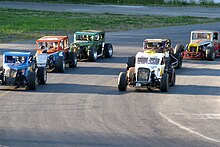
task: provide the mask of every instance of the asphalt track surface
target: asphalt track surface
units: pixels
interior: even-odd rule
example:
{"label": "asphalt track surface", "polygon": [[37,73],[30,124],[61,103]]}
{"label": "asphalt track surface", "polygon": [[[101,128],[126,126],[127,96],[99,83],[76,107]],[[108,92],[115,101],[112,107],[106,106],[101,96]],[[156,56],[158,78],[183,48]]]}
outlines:
{"label": "asphalt track surface", "polygon": [[87,13],[110,13],[121,14],[142,15],[159,15],[180,16],[184,15],[188,16],[207,17],[215,18],[216,17],[220,17],[220,8],[218,7],[169,7],[165,7],[137,6],[133,6],[113,5],[97,5],[77,4],[50,4],[46,3],[42,4],[43,3],[22,2],[6,2],[2,1],[1,3],[0,1],[0,7],[11,8],[24,9],[41,10],[65,12],[75,12],[82,13],[80,12]]}
{"label": "asphalt track surface", "polygon": [[[38,86],[36,91],[26,91],[22,89],[15,90],[11,88],[1,87],[0,94],[0,146],[21,147],[36,147],[40,146],[63,147],[99,147],[103,146],[114,147],[133,147],[160,146],[165,147],[176,146],[180,147],[193,146],[220,146],[220,87],[219,83],[220,79],[220,57],[214,61],[192,60],[184,60],[183,68],[177,71],[177,82],[175,87],[170,88],[170,92],[162,93],[156,91],[136,90],[131,88],[126,92],[119,92],[117,89],[117,80],[119,72],[125,70],[125,63],[128,56],[135,55],[135,53],[142,50],[142,41],[146,38],[169,38],[173,41],[173,45],[180,43],[186,44],[189,40],[189,34],[191,30],[200,29],[207,29],[220,30],[220,23],[213,23],[211,24],[194,25],[127,31],[121,32],[107,33],[107,41],[112,43],[114,47],[114,54],[113,58],[107,59],[103,58],[95,62],[79,62],[78,67],[74,69],[67,69],[64,74],[58,73],[49,73],[48,81],[46,85]],[[35,45],[34,41],[25,41],[23,42],[8,44],[0,44],[0,53],[2,54],[5,50],[22,51],[27,50],[34,51]]]}

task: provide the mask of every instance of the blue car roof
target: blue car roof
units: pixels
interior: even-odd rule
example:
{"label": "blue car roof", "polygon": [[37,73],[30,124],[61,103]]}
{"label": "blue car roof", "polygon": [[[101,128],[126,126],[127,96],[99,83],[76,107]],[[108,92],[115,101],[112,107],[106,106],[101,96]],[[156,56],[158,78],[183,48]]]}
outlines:
{"label": "blue car roof", "polygon": [[31,54],[31,52],[4,52],[4,54],[2,55],[7,56],[30,56]]}

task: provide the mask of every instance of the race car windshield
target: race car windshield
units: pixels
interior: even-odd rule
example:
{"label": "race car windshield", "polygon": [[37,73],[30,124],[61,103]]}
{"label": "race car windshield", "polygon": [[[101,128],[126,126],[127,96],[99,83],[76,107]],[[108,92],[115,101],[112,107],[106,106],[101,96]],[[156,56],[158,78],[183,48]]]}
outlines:
{"label": "race car windshield", "polygon": [[211,33],[194,33],[193,32],[192,37],[193,40],[198,39],[209,39],[210,41],[211,37]]}
{"label": "race car windshield", "polygon": [[164,47],[163,43],[159,42],[147,42],[145,45],[146,50],[148,48],[163,48]]}
{"label": "race car windshield", "polygon": [[26,63],[27,59],[27,57],[25,56],[5,56],[5,63],[11,63],[22,64]]}
{"label": "race car windshield", "polygon": [[137,64],[153,64],[158,65],[160,60],[159,58],[149,58],[139,57],[137,61]]}
{"label": "race car windshield", "polygon": [[155,65],[159,64],[160,59],[158,58],[149,58],[148,60],[148,64],[155,64]]}
{"label": "race car windshield", "polygon": [[[57,49],[58,47],[58,42],[38,42],[38,49],[48,49],[53,48]],[[60,45],[61,46],[62,46],[61,42]]]}
{"label": "race car windshield", "polygon": [[85,41],[92,41],[94,37],[90,35],[76,35],[76,41],[80,41],[84,42]]}

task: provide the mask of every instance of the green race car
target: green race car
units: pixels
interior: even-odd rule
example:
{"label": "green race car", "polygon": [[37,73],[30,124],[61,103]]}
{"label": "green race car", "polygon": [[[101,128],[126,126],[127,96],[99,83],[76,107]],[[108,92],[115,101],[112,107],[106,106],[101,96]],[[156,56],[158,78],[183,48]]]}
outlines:
{"label": "green race car", "polygon": [[71,50],[72,50],[77,54],[77,58],[80,59],[88,59],[88,61],[96,61],[98,57],[100,57],[111,58],[113,54],[113,48],[112,44],[108,43],[105,42],[105,32],[101,31],[93,30],[88,30],[84,31],[76,32],[74,34],[74,41],[70,46]]}

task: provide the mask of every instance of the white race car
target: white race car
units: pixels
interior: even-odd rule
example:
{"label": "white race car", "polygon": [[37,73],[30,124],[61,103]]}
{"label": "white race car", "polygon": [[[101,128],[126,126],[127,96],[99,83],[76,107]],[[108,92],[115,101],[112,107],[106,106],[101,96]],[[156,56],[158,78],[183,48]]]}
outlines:
{"label": "white race car", "polygon": [[171,60],[169,56],[164,53],[150,53],[138,52],[135,57],[129,57],[128,60],[127,66],[127,70],[126,72],[122,72],[119,74],[118,81],[118,87],[119,91],[126,91],[127,87],[127,86],[134,87],[159,88],[161,92],[167,92],[169,87],[170,86],[174,86],[175,84],[176,76],[174,66],[179,63],[177,62],[171,62]]}

